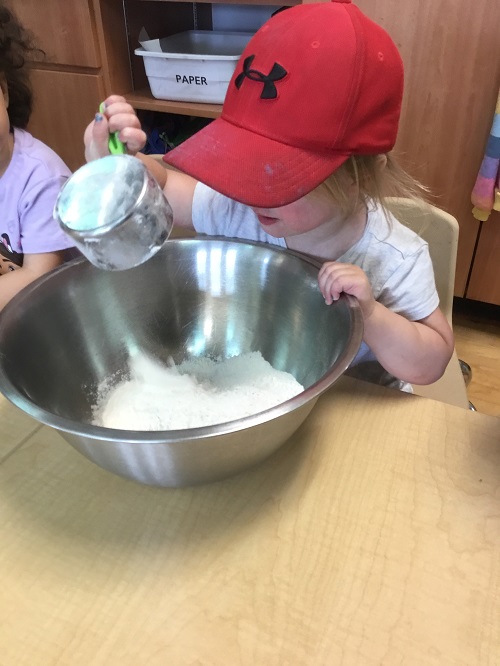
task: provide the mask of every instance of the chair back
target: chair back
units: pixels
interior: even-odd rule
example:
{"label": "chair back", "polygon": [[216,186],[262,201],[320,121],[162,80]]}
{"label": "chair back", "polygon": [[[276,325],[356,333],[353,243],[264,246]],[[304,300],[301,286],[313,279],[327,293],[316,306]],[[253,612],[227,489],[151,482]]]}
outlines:
{"label": "chair back", "polygon": [[386,200],[387,207],[394,216],[403,224],[411,229],[427,242],[434,270],[436,286],[440,301],[440,307],[452,326],[452,313],[459,230],[458,222],[453,216],[442,210],[425,202],[420,202],[409,199],[392,197]]}
{"label": "chair back", "polygon": [[[459,225],[454,217],[442,210],[425,202],[414,201],[410,199],[393,197],[386,200],[387,208],[400,222],[411,229],[427,242],[434,270],[436,286],[440,301],[440,307],[452,327],[452,318],[454,287],[458,243]],[[414,393],[464,408],[470,408],[464,380],[457,355],[455,350],[443,376],[436,382],[427,386],[413,386]]]}

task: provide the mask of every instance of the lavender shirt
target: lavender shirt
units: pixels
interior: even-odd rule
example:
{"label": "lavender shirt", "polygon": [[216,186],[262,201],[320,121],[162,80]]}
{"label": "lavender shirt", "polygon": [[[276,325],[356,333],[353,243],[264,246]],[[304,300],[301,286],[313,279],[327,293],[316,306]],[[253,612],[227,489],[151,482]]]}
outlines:
{"label": "lavender shirt", "polygon": [[24,254],[33,254],[58,251],[75,246],[72,239],[63,232],[58,223],[53,217],[53,210],[56,198],[62,186],[71,173],[69,169],[54,151],[26,131],[14,129],[14,148],[11,161],[5,172],[0,178],[0,261],[8,261],[18,266],[22,265]]}

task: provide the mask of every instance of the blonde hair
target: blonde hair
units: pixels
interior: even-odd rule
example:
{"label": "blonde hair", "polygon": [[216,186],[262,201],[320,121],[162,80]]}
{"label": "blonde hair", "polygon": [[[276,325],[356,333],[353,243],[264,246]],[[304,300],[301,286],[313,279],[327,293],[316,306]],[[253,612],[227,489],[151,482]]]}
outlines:
{"label": "blonde hair", "polygon": [[354,213],[361,205],[365,205],[370,199],[378,201],[386,211],[385,200],[389,197],[402,197],[424,202],[428,195],[428,189],[404,170],[389,153],[384,155],[353,155],[313,191],[313,195],[332,197],[340,209],[345,219]]}

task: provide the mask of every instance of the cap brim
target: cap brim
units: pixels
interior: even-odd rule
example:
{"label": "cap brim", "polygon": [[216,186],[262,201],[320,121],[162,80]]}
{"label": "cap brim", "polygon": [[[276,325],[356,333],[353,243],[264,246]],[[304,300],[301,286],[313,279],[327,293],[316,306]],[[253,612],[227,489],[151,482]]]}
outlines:
{"label": "cap brim", "polygon": [[276,208],[293,202],[312,191],[341,165],[348,158],[347,154],[313,152],[283,144],[235,125],[222,118],[218,118],[164,156],[164,161],[232,199],[250,206],[266,208]]}

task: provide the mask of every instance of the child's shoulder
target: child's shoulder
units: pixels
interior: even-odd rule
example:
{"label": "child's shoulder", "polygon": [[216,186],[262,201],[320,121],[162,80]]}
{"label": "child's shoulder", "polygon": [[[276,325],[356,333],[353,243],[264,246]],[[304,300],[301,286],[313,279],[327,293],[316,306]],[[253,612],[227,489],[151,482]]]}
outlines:
{"label": "child's shoulder", "polygon": [[71,175],[70,170],[61,158],[47,145],[26,131],[15,128],[14,133],[14,146],[13,161],[18,160],[23,164],[24,169],[38,173],[41,178],[49,178],[52,176],[63,176],[67,177]]}
{"label": "child's shoulder", "polygon": [[389,252],[393,251],[405,257],[418,253],[427,245],[426,241],[410,228],[401,222],[388,210],[379,203],[373,203],[368,210],[368,215],[367,232],[376,243],[380,244]]}

